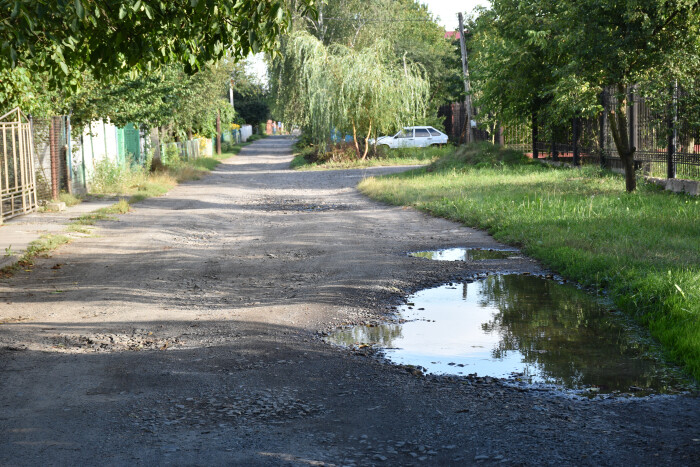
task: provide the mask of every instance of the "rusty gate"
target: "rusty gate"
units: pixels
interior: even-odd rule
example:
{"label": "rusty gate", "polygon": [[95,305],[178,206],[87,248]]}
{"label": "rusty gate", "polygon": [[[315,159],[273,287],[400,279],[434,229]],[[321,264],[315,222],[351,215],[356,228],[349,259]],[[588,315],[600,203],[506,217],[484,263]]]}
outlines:
{"label": "rusty gate", "polygon": [[34,165],[34,153],[31,123],[18,107],[0,117],[0,223],[9,218],[30,212],[35,210],[37,206],[36,185]]}

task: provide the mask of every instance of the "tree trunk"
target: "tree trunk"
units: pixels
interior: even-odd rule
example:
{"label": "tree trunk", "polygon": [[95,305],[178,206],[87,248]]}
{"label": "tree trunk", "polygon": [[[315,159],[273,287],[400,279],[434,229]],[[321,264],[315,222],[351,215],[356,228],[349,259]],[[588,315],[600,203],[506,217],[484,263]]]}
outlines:
{"label": "tree trunk", "polygon": [[[626,97],[623,101],[618,101],[616,108],[609,111],[609,119],[612,136],[615,145],[623,165],[625,176],[626,192],[634,192],[636,188],[636,177],[634,165],[634,155],[637,149],[631,146],[628,131],[628,126],[626,104]],[[618,96],[625,96],[625,87],[619,83],[617,86]]]}
{"label": "tree trunk", "polygon": [[366,159],[369,148],[369,144],[368,141],[370,137],[372,128],[372,122],[370,119],[369,125],[369,129],[367,135],[365,139],[365,146],[364,153],[362,157],[362,161]]}
{"label": "tree trunk", "polygon": [[353,140],[355,147],[357,159],[361,159],[361,153],[357,139],[356,125],[355,124],[354,119],[353,122]]}

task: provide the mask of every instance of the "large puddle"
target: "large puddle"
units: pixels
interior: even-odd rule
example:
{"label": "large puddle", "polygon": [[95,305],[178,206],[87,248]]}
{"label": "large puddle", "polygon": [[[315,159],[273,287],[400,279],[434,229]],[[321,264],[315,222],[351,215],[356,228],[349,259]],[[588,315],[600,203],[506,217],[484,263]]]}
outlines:
{"label": "large puddle", "polygon": [[429,251],[412,252],[408,254],[411,256],[441,261],[468,261],[491,260],[506,259],[519,256],[519,250],[495,249],[465,248],[451,248]]}
{"label": "large puddle", "polygon": [[655,347],[639,328],[585,292],[573,286],[535,276],[519,275],[494,275],[474,282],[450,284],[424,290],[409,297],[407,304],[399,307],[396,323],[373,326],[357,326],[339,330],[329,338],[330,342],[347,346],[370,345],[382,347],[387,358],[396,363],[424,367],[429,373],[488,376],[537,383],[554,384],[565,388],[605,393],[618,392],[640,394],[674,392],[688,385],[676,371],[666,366],[658,359]]}

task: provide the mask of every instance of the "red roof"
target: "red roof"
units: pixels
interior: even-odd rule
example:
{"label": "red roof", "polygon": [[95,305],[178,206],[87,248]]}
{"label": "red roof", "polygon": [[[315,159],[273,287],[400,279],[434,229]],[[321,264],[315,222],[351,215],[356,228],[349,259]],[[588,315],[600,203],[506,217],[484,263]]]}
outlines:
{"label": "red roof", "polygon": [[445,31],[445,33],[444,37],[447,39],[451,39],[458,40],[460,39],[460,35],[459,31]]}

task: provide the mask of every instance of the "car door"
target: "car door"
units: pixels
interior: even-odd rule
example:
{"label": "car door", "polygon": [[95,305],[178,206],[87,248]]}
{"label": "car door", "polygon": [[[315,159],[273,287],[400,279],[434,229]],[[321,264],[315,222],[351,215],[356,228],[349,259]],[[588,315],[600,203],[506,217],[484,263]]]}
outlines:
{"label": "car door", "polygon": [[401,148],[408,147],[412,147],[414,144],[414,137],[412,128],[403,128],[398,134],[396,138],[397,142],[397,147]]}
{"label": "car door", "polygon": [[427,129],[423,128],[416,128],[414,133],[415,143],[415,147],[426,147],[432,145],[432,137],[430,133]]}
{"label": "car door", "polygon": [[448,139],[447,135],[445,135],[437,130],[433,128],[429,128],[429,131],[432,137],[432,142],[435,144],[443,144],[447,143]]}

